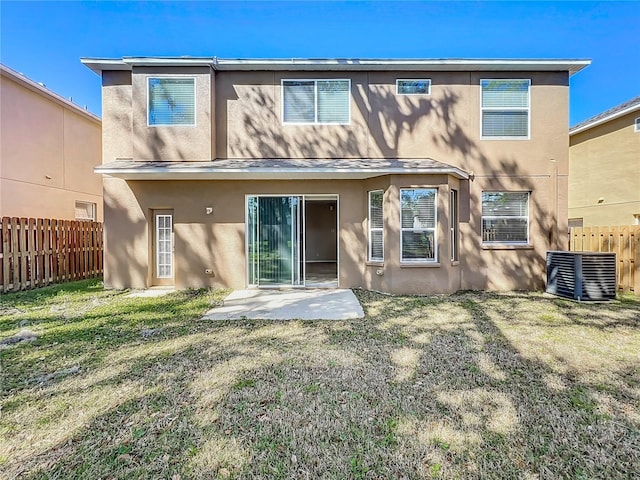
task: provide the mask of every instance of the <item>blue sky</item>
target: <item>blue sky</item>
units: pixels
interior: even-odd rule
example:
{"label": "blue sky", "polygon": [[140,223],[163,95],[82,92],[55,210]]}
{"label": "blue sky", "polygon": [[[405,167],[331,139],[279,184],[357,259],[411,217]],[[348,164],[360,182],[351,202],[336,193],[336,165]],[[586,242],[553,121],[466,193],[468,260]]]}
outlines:
{"label": "blue sky", "polygon": [[100,114],[100,79],[78,61],[81,57],[164,56],[273,57],[441,58],[446,57],[481,58],[591,58],[594,64],[571,79],[571,125],[640,94],[640,2],[192,2],[12,2],[3,0],[0,4],[0,58],[3,63],[81,105],[87,105],[90,111]]}

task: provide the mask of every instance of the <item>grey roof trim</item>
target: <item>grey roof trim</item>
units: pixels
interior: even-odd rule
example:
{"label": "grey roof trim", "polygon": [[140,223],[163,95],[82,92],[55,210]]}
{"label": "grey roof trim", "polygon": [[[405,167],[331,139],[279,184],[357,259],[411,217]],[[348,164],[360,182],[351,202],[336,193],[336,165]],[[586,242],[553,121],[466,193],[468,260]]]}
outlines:
{"label": "grey roof trim", "polygon": [[586,120],[576,125],[570,129],[570,135],[573,135],[610,121],[636,111],[640,111],[640,96],[639,96],[632,99],[605,111]]}
{"label": "grey roof trim", "polygon": [[591,64],[591,60],[587,59],[379,59],[360,59],[356,58],[332,59],[295,58],[287,59],[221,59],[214,57],[123,57],[122,59],[82,58],[81,62],[97,74],[104,70],[131,70],[133,66],[210,66],[216,70],[225,71],[353,71],[500,71],[568,71],[571,76]]}
{"label": "grey roof trim", "polygon": [[110,70],[131,71],[132,69],[131,65],[125,63],[120,59],[94,58],[81,58],[80,61],[82,64],[86,66],[99,76],[103,70]]}
{"label": "grey roof trim", "polygon": [[82,115],[98,123],[101,123],[101,118],[51,90],[3,64],[0,64],[0,73],[1,75],[11,79],[28,89],[52,100],[55,102],[71,109],[77,113]]}
{"label": "grey roof trim", "polygon": [[232,180],[260,179],[264,180],[287,179],[363,179],[392,174],[448,174],[460,179],[468,179],[470,174],[456,167],[429,159],[396,160],[380,159],[320,159],[308,160],[286,159],[235,159],[227,160],[179,162],[117,160],[94,168],[95,173],[128,179],[203,180],[207,179]]}

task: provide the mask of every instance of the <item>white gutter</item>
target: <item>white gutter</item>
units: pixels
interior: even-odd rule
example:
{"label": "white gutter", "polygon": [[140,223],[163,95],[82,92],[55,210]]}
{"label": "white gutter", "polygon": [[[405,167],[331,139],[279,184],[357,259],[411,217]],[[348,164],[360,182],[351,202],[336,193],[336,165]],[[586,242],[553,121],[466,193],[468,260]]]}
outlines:
{"label": "white gutter", "polygon": [[575,127],[569,131],[570,136],[581,132],[612,120],[636,111],[640,111],[640,103],[639,103],[613,113],[607,116],[581,126]]}

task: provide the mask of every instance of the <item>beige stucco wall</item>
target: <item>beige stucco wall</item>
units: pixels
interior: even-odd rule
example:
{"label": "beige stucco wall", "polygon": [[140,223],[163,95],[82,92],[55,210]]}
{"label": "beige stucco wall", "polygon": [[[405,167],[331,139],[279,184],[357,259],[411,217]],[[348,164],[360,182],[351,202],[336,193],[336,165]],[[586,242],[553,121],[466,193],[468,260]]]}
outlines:
{"label": "beige stucco wall", "polygon": [[[340,222],[338,236],[339,283],[341,287],[360,287],[393,292],[418,293],[430,291],[455,291],[460,287],[459,269],[448,260],[448,229],[446,225],[448,198],[448,176],[432,176],[425,184],[425,178],[387,177],[376,182],[365,182],[353,180],[329,181],[127,181],[111,178],[105,180],[105,230],[107,250],[115,253],[105,256],[105,286],[115,288],[134,287],[141,288],[153,285],[151,236],[152,214],[154,210],[172,209],[174,214],[175,285],[180,288],[201,286],[244,288],[246,283],[245,220],[245,195],[264,194],[330,194],[338,196]],[[438,188],[438,213],[440,220],[438,231],[439,256],[444,260],[434,267],[402,266],[400,261],[399,224],[399,187],[424,186]],[[373,188],[385,188],[385,262],[367,265],[367,238],[367,191]],[[213,207],[213,214],[206,215],[206,207]],[[214,275],[204,273],[207,268],[213,269]],[[381,268],[384,275],[375,274]]]}
{"label": "beige stucco wall", "polygon": [[[462,289],[532,289],[544,284],[544,252],[565,247],[567,221],[568,143],[568,75],[564,73],[479,73],[411,72],[397,74],[382,72],[299,73],[283,72],[218,72],[208,80],[216,89],[211,95],[198,95],[198,109],[215,113],[215,120],[193,138],[180,127],[168,130],[160,143],[154,143],[161,132],[151,133],[146,124],[146,96],[130,105],[132,92],[140,92],[149,70],[116,74],[103,86],[105,123],[108,117],[112,125],[105,132],[105,161],[121,158],[164,160],[203,160],[213,144],[216,158],[432,158],[471,172],[471,179],[462,181],[445,175],[390,175],[366,180],[302,181],[128,181],[105,177],[106,256],[105,261],[105,285],[112,287],[144,287],[152,284],[150,233],[151,212],[155,209],[173,209],[175,217],[175,283],[177,287],[204,286],[242,288],[246,286],[245,233],[245,196],[251,194],[339,194],[339,237],[340,285],[401,293],[453,292]],[[294,126],[281,124],[281,78],[350,78],[352,98],[350,125]],[[529,140],[484,140],[480,138],[480,78],[531,78],[531,135]],[[400,264],[399,190],[405,187],[429,187],[438,188],[438,263],[428,266],[409,266]],[[483,190],[530,191],[530,245],[494,248],[481,245],[481,195]],[[367,190],[384,188],[385,228],[385,262],[367,263]],[[460,247],[459,262],[450,262],[449,227],[449,192],[453,187],[459,191]],[[432,79],[432,94],[427,96],[395,96],[395,78],[424,78]],[[214,207],[214,215],[204,214],[207,206]],[[214,276],[205,274],[206,267],[214,269]]]}
{"label": "beige stucco wall", "polygon": [[[549,159],[556,158],[560,174],[567,175],[568,129],[568,77],[566,73],[543,73],[521,72],[517,74],[501,73],[395,72],[218,72],[216,76],[217,158],[431,158],[471,171],[498,172],[502,175],[546,174]],[[349,125],[282,125],[281,82],[283,78],[348,78],[351,82],[351,121]],[[481,78],[528,78],[532,79],[531,98],[531,140],[480,140],[480,82]],[[395,93],[397,78],[431,78],[431,96],[402,96]]]}
{"label": "beige stucco wall", "polygon": [[584,226],[630,225],[635,223],[634,215],[640,215],[640,132],[634,132],[634,119],[640,117],[640,110],[634,112],[576,134],[572,135],[570,141],[569,210],[569,218],[582,218]]}
{"label": "beige stucco wall", "polygon": [[[210,161],[212,157],[212,142],[216,141],[212,133],[215,129],[213,101],[215,94],[215,85],[212,81],[213,73],[209,67],[203,67],[183,68],[178,71],[167,67],[146,67],[144,68],[134,68],[132,76],[132,86],[133,158],[137,160],[169,160]],[[191,126],[149,126],[147,114],[148,91],[148,78],[165,75],[190,77],[195,79],[196,116],[195,125]]]}
{"label": "beige stucco wall", "polygon": [[86,201],[97,205],[97,220],[102,221],[102,182],[100,176],[93,173],[93,168],[101,163],[101,125],[100,121],[59,100],[38,87],[34,87],[3,70],[0,81],[0,216],[34,217],[66,219],[75,219],[75,201]]}

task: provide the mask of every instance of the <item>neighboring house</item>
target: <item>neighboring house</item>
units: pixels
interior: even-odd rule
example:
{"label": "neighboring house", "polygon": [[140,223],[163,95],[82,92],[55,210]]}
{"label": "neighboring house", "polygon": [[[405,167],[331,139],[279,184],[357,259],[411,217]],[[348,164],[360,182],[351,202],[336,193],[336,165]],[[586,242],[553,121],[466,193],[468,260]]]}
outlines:
{"label": "neighboring house", "polygon": [[545,251],[565,246],[567,231],[568,121],[569,77],[591,63],[587,60],[311,60],[225,60],[214,58],[129,58],[81,60],[103,78],[103,164],[95,170],[104,175],[105,209],[105,286],[117,288],[171,284],[177,287],[318,286],[359,287],[393,293],[455,292],[460,289],[530,289],[544,286]]}
{"label": "neighboring house", "polygon": [[586,120],[570,129],[569,200],[569,226],[589,226],[640,225],[640,96],[633,99]]}
{"label": "neighboring house", "polygon": [[101,119],[18,72],[0,64],[0,216],[64,219],[102,220],[102,182],[100,176],[93,172],[93,168],[101,164]]}

